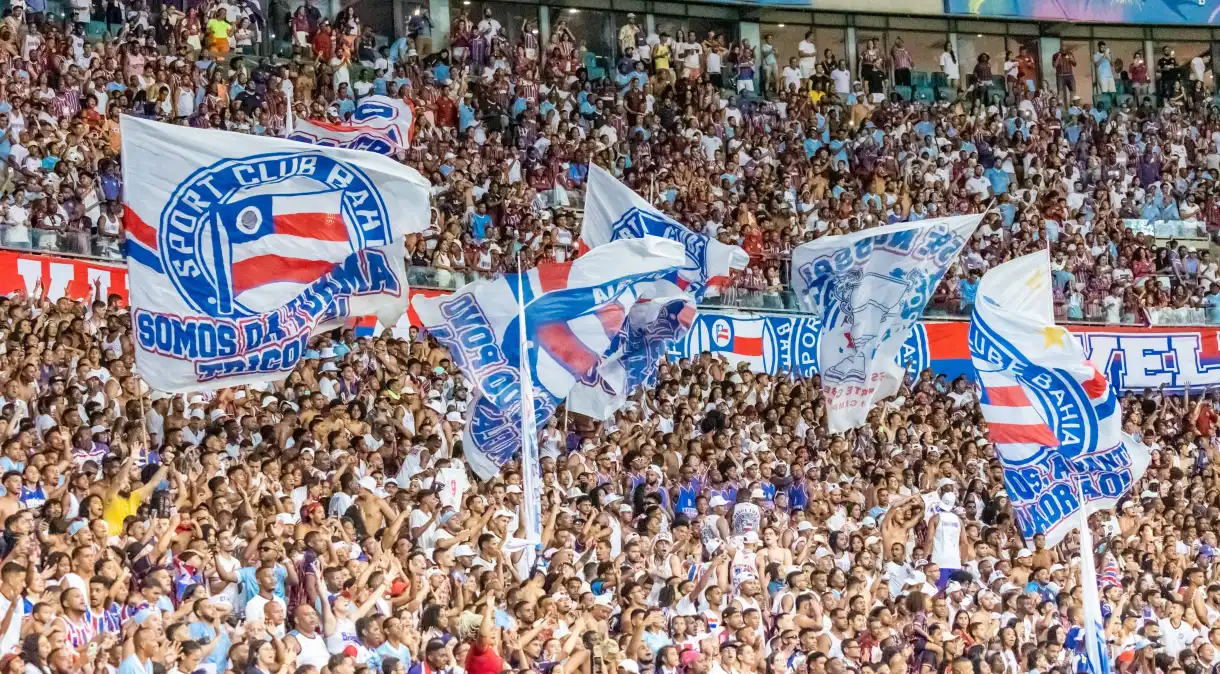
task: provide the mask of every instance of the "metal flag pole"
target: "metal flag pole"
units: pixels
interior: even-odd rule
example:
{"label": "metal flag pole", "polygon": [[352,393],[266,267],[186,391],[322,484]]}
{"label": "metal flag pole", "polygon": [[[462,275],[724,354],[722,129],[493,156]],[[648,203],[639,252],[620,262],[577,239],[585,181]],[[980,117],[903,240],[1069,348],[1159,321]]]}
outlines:
{"label": "metal flag pole", "polygon": [[535,545],[534,555],[540,554],[542,521],[541,510],[541,482],[538,456],[537,435],[530,357],[531,352],[526,323],[524,277],[520,255],[517,258],[518,275],[517,288],[520,363],[519,367],[520,387],[522,478],[526,538]]}
{"label": "metal flag pole", "polygon": [[1100,603],[1092,537],[1086,500],[1084,496],[1083,480],[1088,479],[1083,475],[1078,475],[1077,482],[1080,498],[1080,554],[1081,558],[1080,577],[1082,592],[1081,596],[1084,627],[1084,671],[1088,674],[1110,674],[1111,668]]}

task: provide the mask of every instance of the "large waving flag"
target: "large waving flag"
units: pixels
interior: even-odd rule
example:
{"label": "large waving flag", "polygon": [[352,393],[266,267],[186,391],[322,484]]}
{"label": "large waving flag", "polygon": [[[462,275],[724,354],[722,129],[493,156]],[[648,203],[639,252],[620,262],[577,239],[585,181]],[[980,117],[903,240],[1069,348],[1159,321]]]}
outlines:
{"label": "large waving flag", "polygon": [[749,264],[749,257],[741,247],[727,245],[691,230],[663,214],[605,170],[590,163],[580,246],[582,252],[622,239],[639,238],[648,235],[675,240],[683,244],[686,252],[686,259],[677,283],[679,290],[692,293],[697,301],[708,295],[714,295],[728,283],[730,271],[743,269]]}
{"label": "large waving flag", "polygon": [[[525,273],[519,287],[517,275],[472,283],[451,295],[432,298],[417,297],[412,305],[425,329],[449,349],[454,360],[478,388],[468,412],[469,417],[464,438],[464,451],[472,469],[483,479],[491,479],[522,444],[522,371],[531,379],[535,425],[542,428],[579,380],[594,381],[637,300],[653,295],[659,281],[673,283],[686,257],[680,243],[651,236],[610,243],[566,264],[546,264]],[[525,340],[520,339],[520,317],[525,316]]]}
{"label": "large waving flag", "polygon": [[380,154],[391,155],[409,146],[413,133],[414,108],[410,102],[379,95],[363,98],[355,109],[350,123],[338,124],[308,120],[298,120],[287,135],[288,139],[324,146],[368,151]]}
{"label": "large waving flag", "polygon": [[428,227],[428,182],[415,171],[389,159],[363,152],[308,148],[292,141],[186,128],[124,116],[122,126],[128,266],[138,370],[153,388],[170,392],[200,390],[283,379],[297,365],[312,335],[360,315],[374,315],[392,325],[407,307],[408,299],[402,237]]}
{"label": "large waving flag", "polygon": [[1057,544],[1091,512],[1113,507],[1146,470],[1150,459],[1149,449],[1122,431],[1121,407],[1103,373],[1084,357],[1081,347],[1068,331],[1054,324],[1048,252],[1044,251],[1015,259],[990,270],[980,282],[969,332],[970,353],[982,388],[981,406],[1003,473],[1015,516],[1027,541],[1040,532],[1046,536],[1048,547]]}
{"label": "large waving flag", "polygon": [[691,328],[696,314],[696,303],[688,293],[675,297],[655,298],[639,302],[631,309],[621,331],[613,341],[610,354],[600,367],[597,379],[580,381],[570,393],[566,407],[570,411],[600,420],[610,419],[613,413],[624,406],[629,395],[641,387],[652,387],[656,385],[659,367],[674,344],[685,337]]}
{"label": "large waving flag", "polygon": [[828,401],[828,431],[842,432],[862,425],[876,402],[899,391],[905,367],[896,360],[948,266],[954,261],[984,216],[967,215],[880,227],[845,235],[824,237],[802,245],[793,252],[792,286],[803,307],[821,319],[818,354],[822,387]]}

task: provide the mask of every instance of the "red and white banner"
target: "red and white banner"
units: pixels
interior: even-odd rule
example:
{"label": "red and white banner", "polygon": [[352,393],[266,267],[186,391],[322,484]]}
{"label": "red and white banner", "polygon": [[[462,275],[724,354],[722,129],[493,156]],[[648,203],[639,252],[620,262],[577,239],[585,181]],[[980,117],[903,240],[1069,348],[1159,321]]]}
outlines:
{"label": "red and white banner", "polygon": [[128,299],[127,273],[126,264],[112,264],[96,261],[37,253],[25,253],[4,249],[0,254],[0,294],[7,295],[24,290],[28,295],[33,295],[37,287],[45,288],[48,299],[54,301],[64,297],[84,301],[94,299],[99,288],[103,299],[113,293],[118,295],[124,305]]}

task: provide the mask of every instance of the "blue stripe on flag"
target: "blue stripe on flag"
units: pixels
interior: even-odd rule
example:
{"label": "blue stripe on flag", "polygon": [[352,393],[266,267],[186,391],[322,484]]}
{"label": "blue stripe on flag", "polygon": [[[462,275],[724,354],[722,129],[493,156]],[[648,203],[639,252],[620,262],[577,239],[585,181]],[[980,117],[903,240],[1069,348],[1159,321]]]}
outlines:
{"label": "blue stripe on flag", "polygon": [[149,268],[156,273],[160,274],[164,273],[162,265],[158,255],[154,252],[141,244],[129,238],[126,243],[126,253],[127,257]]}

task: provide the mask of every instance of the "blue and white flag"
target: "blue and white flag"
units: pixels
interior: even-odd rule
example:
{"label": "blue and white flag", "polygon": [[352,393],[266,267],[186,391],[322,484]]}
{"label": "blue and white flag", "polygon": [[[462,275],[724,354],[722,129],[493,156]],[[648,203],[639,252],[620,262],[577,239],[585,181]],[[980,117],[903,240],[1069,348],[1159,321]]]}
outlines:
{"label": "blue and white flag", "polygon": [[650,388],[656,385],[659,366],[665,360],[670,349],[688,333],[696,317],[696,305],[689,293],[673,297],[650,298],[637,304],[632,308],[622,329],[613,341],[610,354],[599,369],[599,376],[593,381],[581,381],[570,393],[566,409],[599,420],[610,419],[616,411],[624,406],[629,396],[641,387]]}
{"label": "blue and white flag", "polygon": [[1141,478],[1150,461],[1150,449],[1122,431],[1121,407],[1104,374],[1084,356],[1081,346],[1067,330],[1054,324],[1049,253],[1044,251],[1008,261],[985,274],[979,286],[969,332],[969,348],[982,390],[981,407],[999,462],[1016,519],[1026,540],[1043,533],[1048,547],[1058,544],[1089,513],[1110,508]]}
{"label": "blue and white flag", "polygon": [[419,173],[388,158],[362,152],[308,147],[292,141],[189,128],[125,117],[121,120],[128,269],[137,367],[152,388],[168,392],[196,391],[281,380],[299,363],[312,336],[357,316],[374,315],[392,325],[407,308],[408,296],[402,238],[427,228],[429,183]]}
{"label": "blue and white flag", "polygon": [[[468,410],[469,417],[463,440],[465,454],[474,472],[482,479],[491,479],[522,445],[522,372],[526,372],[532,381],[535,427],[542,429],[578,381],[596,381],[600,369],[632,308],[640,298],[653,296],[657,282],[673,283],[686,257],[680,243],[655,237],[616,241],[565,264],[546,264],[525,273],[519,291],[517,275],[471,283],[450,296],[414,298],[413,306],[424,329],[449,349],[456,364],[472,379],[477,391]],[[522,347],[519,325],[523,311],[528,350]]]}
{"label": "blue and white flag", "polygon": [[379,95],[363,98],[355,109],[350,122],[337,124],[323,121],[297,120],[287,135],[287,139],[323,146],[368,151],[380,154],[392,155],[409,146],[413,135],[414,107],[410,102]]}
{"label": "blue and white flag", "polygon": [[828,431],[835,433],[862,426],[877,401],[897,393],[905,373],[904,364],[897,362],[904,343],[914,328],[938,284],[982,220],[983,215],[966,215],[869,229],[847,235],[824,237],[798,247],[793,253],[792,287],[803,307],[821,320],[818,349],[822,388],[827,399]]}
{"label": "blue and white flag", "polygon": [[742,248],[722,243],[701,233],[695,232],[662,213],[604,169],[590,163],[579,250],[583,253],[616,240],[638,238],[648,235],[675,240],[683,244],[686,252],[685,263],[677,281],[677,290],[691,293],[697,301],[716,294],[729,283],[731,271],[745,269],[749,262],[749,257]]}

